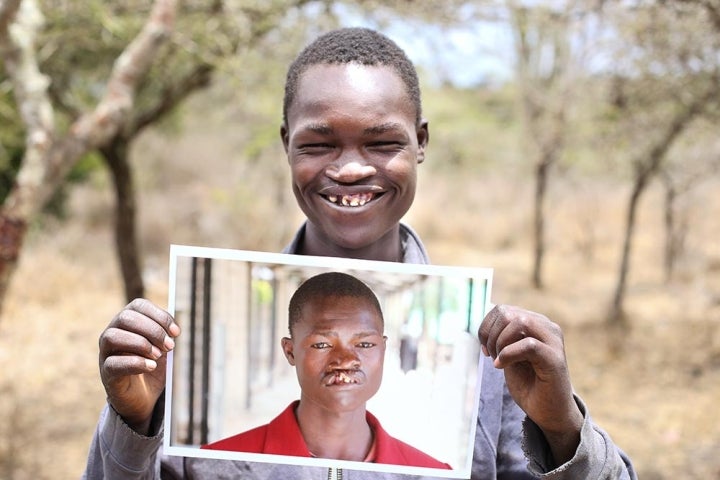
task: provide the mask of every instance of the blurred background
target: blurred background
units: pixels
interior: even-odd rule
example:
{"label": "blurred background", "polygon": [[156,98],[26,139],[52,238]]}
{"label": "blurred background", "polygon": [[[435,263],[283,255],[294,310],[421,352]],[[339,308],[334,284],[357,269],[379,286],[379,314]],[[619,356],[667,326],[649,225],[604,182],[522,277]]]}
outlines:
{"label": "blurred background", "polygon": [[302,221],[289,187],[288,168],[278,136],[286,66],[309,40],[335,26],[362,25],[377,28],[398,42],[418,66],[431,137],[426,161],[420,166],[418,196],[406,219],[421,235],[435,264],[494,267],[492,302],[517,304],[544,313],[563,327],[574,388],[589,406],[591,415],[633,459],[642,479],[720,478],[718,402],[720,395],[720,139],[720,2],[713,0],[623,1],[308,1],[179,1],[174,31],[151,55],[151,68],[137,81],[138,92],[121,117],[102,111],[96,126],[116,125],[102,135],[82,137],[81,117],[102,102],[115,61],[150,17],[149,2],[21,0],[0,3],[0,303],[0,479],[77,478],[81,474],[96,421],[105,400],[97,365],[97,337],[128,299],[141,295],[166,306],[170,243],[280,252]]}

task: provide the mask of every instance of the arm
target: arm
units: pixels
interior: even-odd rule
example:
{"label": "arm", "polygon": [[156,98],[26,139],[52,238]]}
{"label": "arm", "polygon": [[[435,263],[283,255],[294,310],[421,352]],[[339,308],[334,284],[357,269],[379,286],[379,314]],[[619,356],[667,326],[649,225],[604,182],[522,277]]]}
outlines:
{"label": "arm", "polygon": [[174,338],[181,332],[168,313],[146,300],[135,300],[118,313],[101,335],[99,342],[99,361],[101,378],[107,394],[108,404],[102,414],[90,448],[87,467],[83,478],[159,478],[158,450],[162,441],[163,394],[165,383],[165,364],[168,351],[174,347]]}
{"label": "arm", "polygon": [[523,424],[524,436],[523,449],[529,461],[529,470],[542,478],[556,480],[582,478],[605,479],[622,479],[637,480],[637,476],[630,460],[625,453],[615,446],[609,435],[593,423],[582,400],[576,396],[577,405],[584,414],[584,420],[581,432],[581,439],[574,456],[565,464],[555,467],[548,458],[549,454],[549,448],[542,432],[528,417]]}
{"label": "arm", "polygon": [[[511,306],[496,306],[486,317],[479,331],[483,352],[493,358],[493,366],[504,371],[505,379],[509,393],[528,418],[525,426],[526,444],[532,452],[528,455],[531,460],[535,459],[536,472],[565,471],[568,465],[585,463],[600,470],[609,468],[608,463],[617,465],[620,476],[604,476],[577,477],[577,471],[569,476],[554,476],[550,478],[634,478],[629,460],[622,458],[606,434],[592,425],[582,405],[573,394],[564,348],[561,328],[542,315]],[[600,456],[600,445],[611,445],[601,453],[613,452]],[[586,451],[588,447],[593,452],[589,457]],[[542,441],[528,442],[533,438]],[[579,456],[587,457],[580,461]]]}
{"label": "arm", "polygon": [[135,479],[148,480],[160,478],[160,467],[158,451],[162,442],[162,434],[149,437],[143,436],[132,430],[113,409],[110,405],[106,405],[102,412],[90,446],[86,468],[82,478],[86,480],[115,479]]}
{"label": "arm", "polygon": [[108,398],[108,402],[132,430],[141,435],[147,435],[156,405],[165,387],[165,368],[168,351],[174,348],[174,338],[178,336],[180,331],[172,316],[147,300],[137,299],[132,302],[114,318],[99,339],[99,358],[101,378]]}

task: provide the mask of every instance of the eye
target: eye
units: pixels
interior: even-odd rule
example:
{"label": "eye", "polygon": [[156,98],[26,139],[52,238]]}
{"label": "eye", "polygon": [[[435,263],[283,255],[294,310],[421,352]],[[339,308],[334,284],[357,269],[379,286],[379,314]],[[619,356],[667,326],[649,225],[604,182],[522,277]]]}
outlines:
{"label": "eye", "polygon": [[303,154],[314,155],[323,154],[333,149],[333,145],[326,143],[309,143],[307,144],[303,144],[298,147],[298,153]]}
{"label": "eye", "polygon": [[394,153],[403,149],[405,144],[398,141],[389,140],[385,141],[376,141],[368,144],[368,148],[374,151],[385,153]]}
{"label": "eye", "polygon": [[331,347],[331,345],[329,343],[325,342],[316,342],[318,343],[311,344],[310,347],[316,349],[326,349]]}
{"label": "eye", "polygon": [[376,344],[371,342],[361,342],[356,345],[359,348],[371,348],[375,346],[376,346]]}

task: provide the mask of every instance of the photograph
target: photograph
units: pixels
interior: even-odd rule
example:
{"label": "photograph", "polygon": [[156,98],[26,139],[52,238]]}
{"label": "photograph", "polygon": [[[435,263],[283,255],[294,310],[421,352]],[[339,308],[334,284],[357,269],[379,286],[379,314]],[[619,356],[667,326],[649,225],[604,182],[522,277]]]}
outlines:
{"label": "photograph", "polygon": [[489,308],[493,269],[420,265],[173,245],[170,251],[169,309],[185,333],[167,359],[164,449],[168,455],[238,460],[462,478],[470,477],[480,391],[481,353],[476,333]]}

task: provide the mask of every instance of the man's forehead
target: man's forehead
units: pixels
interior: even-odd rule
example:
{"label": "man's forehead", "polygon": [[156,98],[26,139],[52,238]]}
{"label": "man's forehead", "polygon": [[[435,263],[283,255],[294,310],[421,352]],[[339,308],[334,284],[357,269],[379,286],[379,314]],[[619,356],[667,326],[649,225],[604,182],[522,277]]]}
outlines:
{"label": "man's forehead", "polygon": [[310,296],[302,307],[303,311],[310,309],[316,310],[329,311],[339,309],[346,310],[348,309],[362,311],[371,311],[375,313],[377,309],[371,299],[361,295],[341,295],[331,292],[326,294]]}
{"label": "man's forehead", "polygon": [[304,323],[309,326],[315,325],[320,326],[332,324],[337,322],[350,323],[361,323],[365,320],[371,319],[382,324],[382,317],[375,304],[368,298],[360,296],[339,296],[330,294],[323,296],[315,296],[310,298],[302,307],[299,321]]}
{"label": "man's forehead", "polygon": [[[320,63],[308,66],[301,74],[299,78],[300,83],[309,79],[324,78],[329,80],[342,78],[351,81],[355,79],[360,82],[369,80],[379,75],[385,77],[394,77],[399,83],[403,83],[401,77],[392,66],[386,65],[366,65],[354,62],[348,63]],[[362,87],[362,84],[357,85]]]}
{"label": "man's forehead", "polygon": [[298,87],[294,103],[300,103],[313,102],[340,94],[351,92],[353,96],[374,97],[401,97],[402,101],[411,103],[407,88],[398,74],[392,67],[383,65],[373,66],[350,63],[348,64],[321,64],[313,65],[303,72],[298,81]]}

